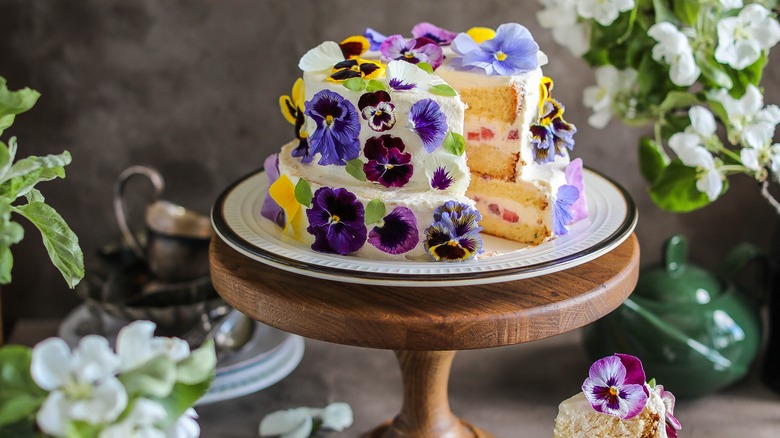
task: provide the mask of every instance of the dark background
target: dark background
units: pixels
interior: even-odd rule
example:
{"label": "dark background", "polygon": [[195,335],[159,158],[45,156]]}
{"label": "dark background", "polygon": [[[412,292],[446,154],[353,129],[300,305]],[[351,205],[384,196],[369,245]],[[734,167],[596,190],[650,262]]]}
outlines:
{"label": "dark background", "polygon": [[[534,14],[541,8],[536,1],[347,1],[243,0],[215,1],[0,0],[0,71],[12,90],[28,86],[43,93],[34,110],[20,116],[7,134],[19,137],[19,157],[71,151],[73,158],[66,179],[45,183],[39,187],[78,235],[90,269],[98,247],[118,238],[119,232],[111,205],[113,184],[121,171],[136,163],[156,167],[168,182],[164,198],[205,213],[226,185],[261,166],[264,158],[292,138],[292,129],[279,113],[277,99],[288,92],[299,73],[296,62],[304,52],[324,40],[340,40],[369,26],[388,34],[407,33],[417,22],[430,21],[448,29],[463,30],[475,25],[495,27],[503,22],[516,21],[527,26],[551,60],[544,72],[555,80],[556,97],[567,106],[566,119],[579,127],[575,152],[589,166],[619,181],[632,194],[640,209],[639,235],[645,265],[657,263],[662,242],[674,232],[689,236],[694,260],[710,268],[736,243],[747,240],[766,248],[775,226],[775,215],[761,198],[754,182],[746,177],[732,179],[730,191],[714,205],[689,215],[663,213],[651,203],[636,163],[636,140],[648,129],[628,128],[614,121],[604,130],[591,129],[586,122],[590,112],[582,106],[582,88],[594,84],[593,73],[584,63],[553,42],[549,31],[539,28]],[[15,258],[12,285],[2,287],[4,317],[7,323],[22,317],[61,317],[80,302],[48,261],[37,231],[28,226],[25,240],[12,248]],[[780,49],[774,48],[763,84],[767,103],[780,103]],[[133,190],[150,193],[141,182]]]}

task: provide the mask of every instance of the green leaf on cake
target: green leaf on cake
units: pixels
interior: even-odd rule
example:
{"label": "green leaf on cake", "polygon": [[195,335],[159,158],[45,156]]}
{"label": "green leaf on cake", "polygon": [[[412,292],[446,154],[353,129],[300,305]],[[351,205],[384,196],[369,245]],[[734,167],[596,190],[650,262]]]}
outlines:
{"label": "green leaf on cake", "polygon": [[311,201],[313,197],[311,186],[309,184],[304,178],[300,178],[296,184],[294,193],[297,201],[301,204],[307,207],[311,207]]}
{"label": "green leaf on cake", "polygon": [[423,62],[419,62],[421,63],[416,64],[419,68],[425,71],[430,74],[432,74],[435,72],[434,71],[431,64],[429,63]]}
{"label": "green leaf on cake", "polygon": [[369,80],[366,86],[366,91],[369,92],[374,92],[382,90],[386,92],[387,88],[384,83],[374,79],[370,79],[372,80]]}
{"label": "green leaf on cake", "polygon": [[366,176],[363,167],[364,163],[358,158],[351,160],[346,163],[346,169],[347,173],[354,177],[356,179],[360,181],[366,181]]}
{"label": "green leaf on cake", "polygon": [[[672,212],[688,212],[708,205],[710,201],[706,194],[698,190],[696,186],[697,176],[697,169],[684,165],[679,159],[675,159],[663,170],[650,187],[650,195],[653,201],[662,209]],[[724,185],[724,192],[727,187]]]}
{"label": "green leaf on cake", "polygon": [[364,78],[359,77],[355,77],[346,80],[342,83],[344,87],[352,91],[359,92],[363,91],[366,87],[366,82]]}
{"label": "green leaf on cake", "polygon": [[456,96],[457,92],[450,86],[446,84],[435,85],[430,87],[430,92],[437,95],[446,96]]}
{"label": "green leaf on cake", "polygon": [[365,211],[365,224],[371,224],[380,221],[384,217],[386,212],[386,208],[383,202],[379,199],[374,199],[367,204]]}
{"label": "green leaf on cake", "polygon": [[453,154],[459,156],[464,154],[465,148],[465,141],[462,135],[449,131],[443,142],[443,146],[445,150]]}

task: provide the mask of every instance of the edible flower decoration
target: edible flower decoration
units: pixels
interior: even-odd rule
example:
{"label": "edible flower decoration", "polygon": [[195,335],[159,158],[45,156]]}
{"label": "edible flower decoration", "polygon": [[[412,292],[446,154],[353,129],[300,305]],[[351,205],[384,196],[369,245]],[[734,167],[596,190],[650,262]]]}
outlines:
{"label": "edible flower decoration", "polygon": [[330,70],[329,80],[337,82],[356,77],[360,77],[369,79],[379,77],[384,74],[384,64],[378,61],[363,59],[359,57],[368,50],[371,44],[369,40],[363,36],[352,36],[339,43],[327,41],[310,50],[302,56],[299,62],[299,68],[305,72],[314,72]]}
{"label": "edible flower decoration", "polygon": [[[261,210],[261,215],[275,223],[281,228],[285,228],[285,216],[283,208],[268,193],[265,198]],[[265,172],[269,182],[269,186],[273,185],[280,177],[279,170],[279,163],[278,154],[273,154],[266,158],[264,165]]]}
{"label": "edible flower decoration", "polygon": [[387,37],[387,36],[371,28],[366,28],[363,35],[369,42],[370,46],[369,45],[369,50],[374,51],[379,51],[380,47],[382,43]]}
{"label": "edible flower decoration", "polygon": [[372,60],[367,60],[360,58],[343,60],[332,67],[332,72],[328,79],[332,81],[338,82],[353,78],[358,78],[373,79],[384,75],[385,67],[381,62]]}
{"label": "edible flower decoration", "polygon": [[441,46],[448,45],[452,42],[457,35],[457,33],[439,27],[427,22],[423,22],[416,25],[412,28],[412,35],[416,38],[426,38]]}
{"label": "edible flower decoration", "polygon": [[361,96],[358,102],[358,107],[364,120],[368,120],[368,125],[373,131],[382,132],[390,129],[396,124],[396,117],[394,111],[394,106],[391,102],[390,94],[383,90],[380,90],[372,93],[366,93]]}
{"label": "edible flower decoration", "polygon": [[443,53],[441,47],[434,41],[428,38],[422,37],[414,38],[408,40],[401,35],[393,35],[386,38],[380,46],[380,51],[383,57],[388,60],[400,60],[415,64],[423,62],[430,64],[434,70],[440,66],[443,60]]}
{"label": "edible flower decoration", "polygon": [[439,190],[445,190],[451,186],[453,179],[447,169],[442,166],[436,168],[430,180],[430,184],[432,188]]}
{"label": "edible flower decoration", "polygon": [[535,163],[541,164],[554,161],[556,155],[565,156],[565,150],[572,150],[574,145],[573,135],[578,131],[574,125],[565,121],[563,117],[565,109],[561,103],[551,97],[550,92],[553,86],[552,80],[545,77],[540,86],[541,93],[539,111],[539,119],[530,127],[532,150]]}
{"label": "edible flower decoration", "polygon": [[356,109],[352,103],[337,93],[327,90],[321,90],[313,96],[312,100],[305,103],[305,114],[314,120],[317,127],[309,137],[310,157],[317,153],[321,154],[318,164],[323,165],[346,165],[346,162],[358,157],[360,150],[360,144],[358,138],[360,131],[360,124]]}
{"label": "edible flower decoration", "polygon": [[572,223],[588,217],[588,213],[587,202],[584,189],[583,174],[583,162],[581,158],[576,159],[571,161],[565,171],[565,175],[566,183],[575,187],[579,191],[579,195],[576,201],[571,204],[570,209],[572,216]]}
{"label": "edible flower decoration", "polygon": [[337,188],[321,187],[314,193],[312,207],[306,211],[309,222],[307,231],[315,237],[315,241],[311,246],[312,250],[324,253],[334,253],[345,255],[358,250],[364,245],[367,235],[367,230],[364,220],[364,208],[354,194],[343,188]]}
{"label": "edible flower decoration", "polygon": [[302,78],[298,78],[294,84],[290,96],[285,95],[280,97],[279,102],[281,111],[286,120],[294,126],[295,136],[299,140],[299,144],[292,152],[292,156],[301,158],[304,163],[312,161],[312,158],[309,153],[308,134],[304,129],[305,119],[304,113],[305,103],[305,95],[303,82]]}
{"label": "edible flower decoration", "polygon": [[367,179],[371,181],[377,182],[387,188],[394,187],[402,187],[408,183],[413,173],[413,166],[411,163],[411,154],[404,152],[405,146],[403,142],[400,138],[386,134],[379,137],[372,137],[367,140],[364,149],[364,154],[369,161],[362,167]]}
{"label": "edible flower decoration", "polygon": [[405,91],[412,90],[416,88],[423,89],[432,82],[433,76],[416,65],[402,61],[396,60],[388,63],[387,68],[387,72],[388,86],[395,91]]}
{"label": "edible flower decoration", "polygon": [[[534,70],[539,66],[538,56],[539,48],[526,27],[516,23],[507,23],[498,27],[494,37],[478,43],[474,37],[467,33],[460,33],[452,42],[451,48],[459,57],[459,69],[472,69],[477,68],[483,70],[486,75],[517,75]],[[489,36],[489,32],[472,30],[472,34],[481,38]],[[456,62],[452,65],[458,66]]]}
{"label": "edible flower decoration", "polygon": [[427,252],[437,261],[461,261],[473,259],[482,249],[482,240],[479,234],[483,227],[478,226],[478,221],[482,219],[481,214],[476,210],[467,205],[453,201],[449,201],[435,210],[433,218],[434,222],[425,231],[425,238],[424,245]]}
{"label": "edible flower decoration", "polygon": [[301,205],[296,198],[295,193],[295,186],[287,175],[282,174],[278,178],[275,182],[271,184],[268,190],[268,194],[273,201],[283,209],[284,213],[284,222],[280,224],[285,232],[290,225],[297,217],[301,210]]}
{"label": "edible flower decoration", "polygon": [[431,188],[437,190],[447,190],[455,192],[464,192],[468,187],[470,179],[464,166],[458,162],[459,156],[448,154],[440,154],[427,158],[425,165],[425,174],[428,179]]}
{"label": "edible flower decoration", "polygon": [[437,102],[431,99],[421,99],[413,104],[409,113],[409,122],[408,127],[420,137],[427,152],[430,153],[437,149],[442,143],[447,134],[448,127],[445,115]]}
{"label": "edible flower decoration", "polygon": [[582,385],[582,389],[587,399],[596,411],[618,417],[622,419],[631,419],[640,413],[645,408],[649,395],[649,391],[645,384],[645,373],[639,359],[633,356],[625,354],[616,354],[596,361],[589,370],[589,376]]}
{"label": "edible flower decoration", "polygon": [[414,213],[408,208],[401,206],[397,206],[387,215],[382,220],[380,225],[374,227],[368,234],[368,242],[375,247],[386,253],[397,255],[407,252],[414,248],[419,243],[419,235],[417,227],[417,222]]}
{"label": "edible flower decoration", "polygon": [[557,235],[563,235],[568,234],[567,225],[573,222],[574,218],[574,214],[572,211],[572,205],[580,198],[580,192],[574,185],[563,185],[559,187],[554,203],[553,218],[553,232]]}
{"label": "edible flower decoration", "polygon": [[339,46],[345,59],[351,59],[358,58],[366,52],[370,47],[370,41],[364,36],[352,36],[345,39],[339,43]]}

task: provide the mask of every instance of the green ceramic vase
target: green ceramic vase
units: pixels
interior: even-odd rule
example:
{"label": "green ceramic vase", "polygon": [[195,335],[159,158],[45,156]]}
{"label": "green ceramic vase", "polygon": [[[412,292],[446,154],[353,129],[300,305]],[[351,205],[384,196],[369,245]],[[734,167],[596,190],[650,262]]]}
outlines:
{"label": "green ceramic vase", "polygon": [[733,280],[747,263],[761,257],[760,252],[750,245],[740,245],[727,256],[719,268],[717,276],[687,261],[687,243],[684,237],[677,235],[668,239],[665,245],[662,266],[642,270],[635,290],[627,301],[613,312],[585,329],[584,340],[586,348],[594,361],[617,352],[631,354],[640,357],[649,380],[653,378],[680,397],[698,397],[725,387],[746,375],[760,347],[761,328],[756,302],[737,288]]}

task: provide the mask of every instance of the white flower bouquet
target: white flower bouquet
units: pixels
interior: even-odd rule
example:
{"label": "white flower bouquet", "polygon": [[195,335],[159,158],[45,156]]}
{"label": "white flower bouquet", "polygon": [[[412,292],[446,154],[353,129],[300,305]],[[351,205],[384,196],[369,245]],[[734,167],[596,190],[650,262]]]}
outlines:
{"label": "white flower bouquet", "polygon": [[121,329],[116,340],[116,352],[111,348],[107,339],[96,335],[84,336],[73,351],[61,338],[51,338],[43,341],[31,349],[19,346],[7,346],[0,349],[0,436],[29,437],[39,436],[101,438],[196,438],[200,432],[195,412],[191,407],[208,389],[215,375],[216,355],[211,340],[192,352],[186,342],[180,339],[153,336],[155,325],[147,321],[137,321]]}
{"label": "white flower bouquet", "polygon": [[596,128],[604,128],[613,116],[630,125],[653,123],[655,136],[642,138],[639,143],[640,170],[649,184],[650,196],[658,206],[668,211],[685,212],[701,208],[716,200],[728,189],[728,177],[738,174],[749,175],[760,183],[761,193],[780,214],[780,204],[769,192],[769,181],[780,181],[780,144],[772,140],[780,120],[780,107],[765,104],[760,82],[768,62],[769,50],[780,41],[780,25],[773,10],[778,5],[776,0],[748,2],[735,0],[539,0],[545,8],[536,16],[543,27],[550,28],[554,39],[595,68],[597,85],[584,89],[584,104],[594,110],[588,123]]}

